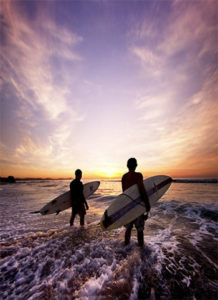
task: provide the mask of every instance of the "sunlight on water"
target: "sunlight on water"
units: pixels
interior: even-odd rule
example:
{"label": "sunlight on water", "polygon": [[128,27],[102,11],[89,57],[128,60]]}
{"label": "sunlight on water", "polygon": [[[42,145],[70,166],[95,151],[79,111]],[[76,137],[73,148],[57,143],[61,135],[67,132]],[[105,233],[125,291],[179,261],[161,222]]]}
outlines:
{"label": "sunlight on water", "polygon": [[38,210],[46,203],[69,189],[69,180],[51,180],[47,181],[31,181],[10,185],[2,186],[0,192],[0,240],[0,293],[1,299],[58,299],[153,299],[197,299],[215,299],[218,291],[217,282],[217,244],[218,240],[217,229],[218,212],[217,199],[217,184],[195,183],[173,183],[168,191],[152,209],[150,218],[146,221],[144,233],[145,243],[144,249],[137,248],[136,230],[133,230],[130,246],[124,247],[124,228],[106,232],[100,230],[99,221],[104,211],[121,191],[121,181],[106,180],[102,181],[98,191],[88,199],[90,209],[87,212],[85,229],[80,229],[77,217],[75,227],[69,228],[70,209],[62,212],[58,215],[43,216],[39,214],[30,214],[30,212]]}

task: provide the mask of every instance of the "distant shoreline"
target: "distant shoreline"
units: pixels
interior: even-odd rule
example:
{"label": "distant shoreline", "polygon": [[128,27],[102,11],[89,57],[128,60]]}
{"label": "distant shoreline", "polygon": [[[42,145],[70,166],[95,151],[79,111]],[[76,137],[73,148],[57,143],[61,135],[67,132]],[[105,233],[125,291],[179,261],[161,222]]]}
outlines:
{"label": "distant shoreline", "polygon": [[[181,179],[177,178],[172,180],[175,183],[218,183],[218,178],[213,178],[195,179]],[[72,180],[72,178],[16,178],[16,181],[17,183],[23,181],[48,181],[52,180],[56,181],[61,180]],[[92,181],[97,180],[107,181],[116,182],[116,181],[120,183],[121,179],[114,178],[95,178],[97,179],[89,178],[84,178],[84,180],[88,180]],[[2,183],[3,185],[3,182]]]}

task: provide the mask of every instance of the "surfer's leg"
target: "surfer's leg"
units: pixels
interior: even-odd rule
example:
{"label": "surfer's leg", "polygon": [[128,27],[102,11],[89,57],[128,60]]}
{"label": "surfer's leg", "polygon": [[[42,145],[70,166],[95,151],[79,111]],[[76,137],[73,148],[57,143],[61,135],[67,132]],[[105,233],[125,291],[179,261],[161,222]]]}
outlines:
{"label": "surfer's leg", "polygon": [[84,226],[84,221],[85,215],[83,214],[84,215],[80,215],[80,225],[83,226]]}
{"label": "surfer's leg", "polygon": [[138,241],[139,246],[142,247],[144,246],[144,236],[143,231],[137,231],[137,235]]}
{"label": "surfer's leg", "polygon": [[133,228],[133,222],[129,223],[126,227],[125,238],[125,245],[128,245],[130,241],[132,228]]}
{"label": "surfer's leg", "polygon": [[73,226],[74,222],[75,216],[71,216],[70,222],[70,226]]}
{"label": "surfer's leg", "polygon": [[72,213],[70,221],[70,226],[73,226],[74,221],[76,214],[75,215],[75,211],[72,206]]}
{"label": "surfer's leg", "polygon": [[86,211],[84,206],[82,206],[78,212],[80,217],[80,225],[83,226],[84,226],[84,222]]}
{"label": "surfer's leg", "polygon": [[138,242],[139,246],[142,247],[144,246],[144,232],[143,234],[144,226],[144,216],[142,215],[140,216],[136,219],[135,224],[137,230],[137,234]]}

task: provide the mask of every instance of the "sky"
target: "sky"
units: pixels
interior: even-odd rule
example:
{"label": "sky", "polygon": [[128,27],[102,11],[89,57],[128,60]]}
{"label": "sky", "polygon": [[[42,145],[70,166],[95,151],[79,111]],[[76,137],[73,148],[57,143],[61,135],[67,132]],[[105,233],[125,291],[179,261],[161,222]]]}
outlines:
{"label": "sky", "polygon": [[160,174],[165,174],[174,177],[218,177],[218,42],[218,0],[172,1],[165,0],[139,1],[135,0],[51,1],[19,1],[1,0],[0,5],[1,28],[0,111],[0,176],[31,177],[73,177],[77,168],[82,169],[84,178],[120,178],[127,170],[126,163],[129,157],[135,157],[138,162],[138,171],[142,172],[144,177]]}

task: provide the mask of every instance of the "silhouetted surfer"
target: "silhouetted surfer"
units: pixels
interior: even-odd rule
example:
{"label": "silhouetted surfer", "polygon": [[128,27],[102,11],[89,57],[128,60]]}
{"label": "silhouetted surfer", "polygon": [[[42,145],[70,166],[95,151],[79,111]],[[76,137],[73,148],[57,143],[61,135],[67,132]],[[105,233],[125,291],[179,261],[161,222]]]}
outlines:
{"label": "silhouetted surfer", "polygon": [[[123,175],[122,180],[122,188],[123,192],[133,185],[137,183],[142,200],[144,201],[147,212],[151,211],[150,210],[150,205],[149,200],[146,193],[143,182],[143,176],[141,173],[135,172],[135,170],[137,166],[137,162],[135,158],[130,158],[127,162],[127,166],[129,170],[129,172]],[[142,215],[137,218],[130,223],[126,225],[125,224],[126,229],[125,236],[125,245],[129,244],[133,226],[134,224],[137,230],[137,235],[139,246],[143,247],[144,243],[144,233],[143,235],[145,217],[143,213]]]}
{"label": "silhouetted surfer", "polygon": [[70,221],[70,226],[73,226],[74,220],[76,215],[78,214],[80,217],[80,225],[83,226],[84,224],[84,220],[86,212],[86,211],[89,208],[83,193],[83,184],[81,181],[82,175],[82,171],[79,169],[78,168],[75,172],[75,179],[70,183],[70,187],[72,203],[72,215]]}

